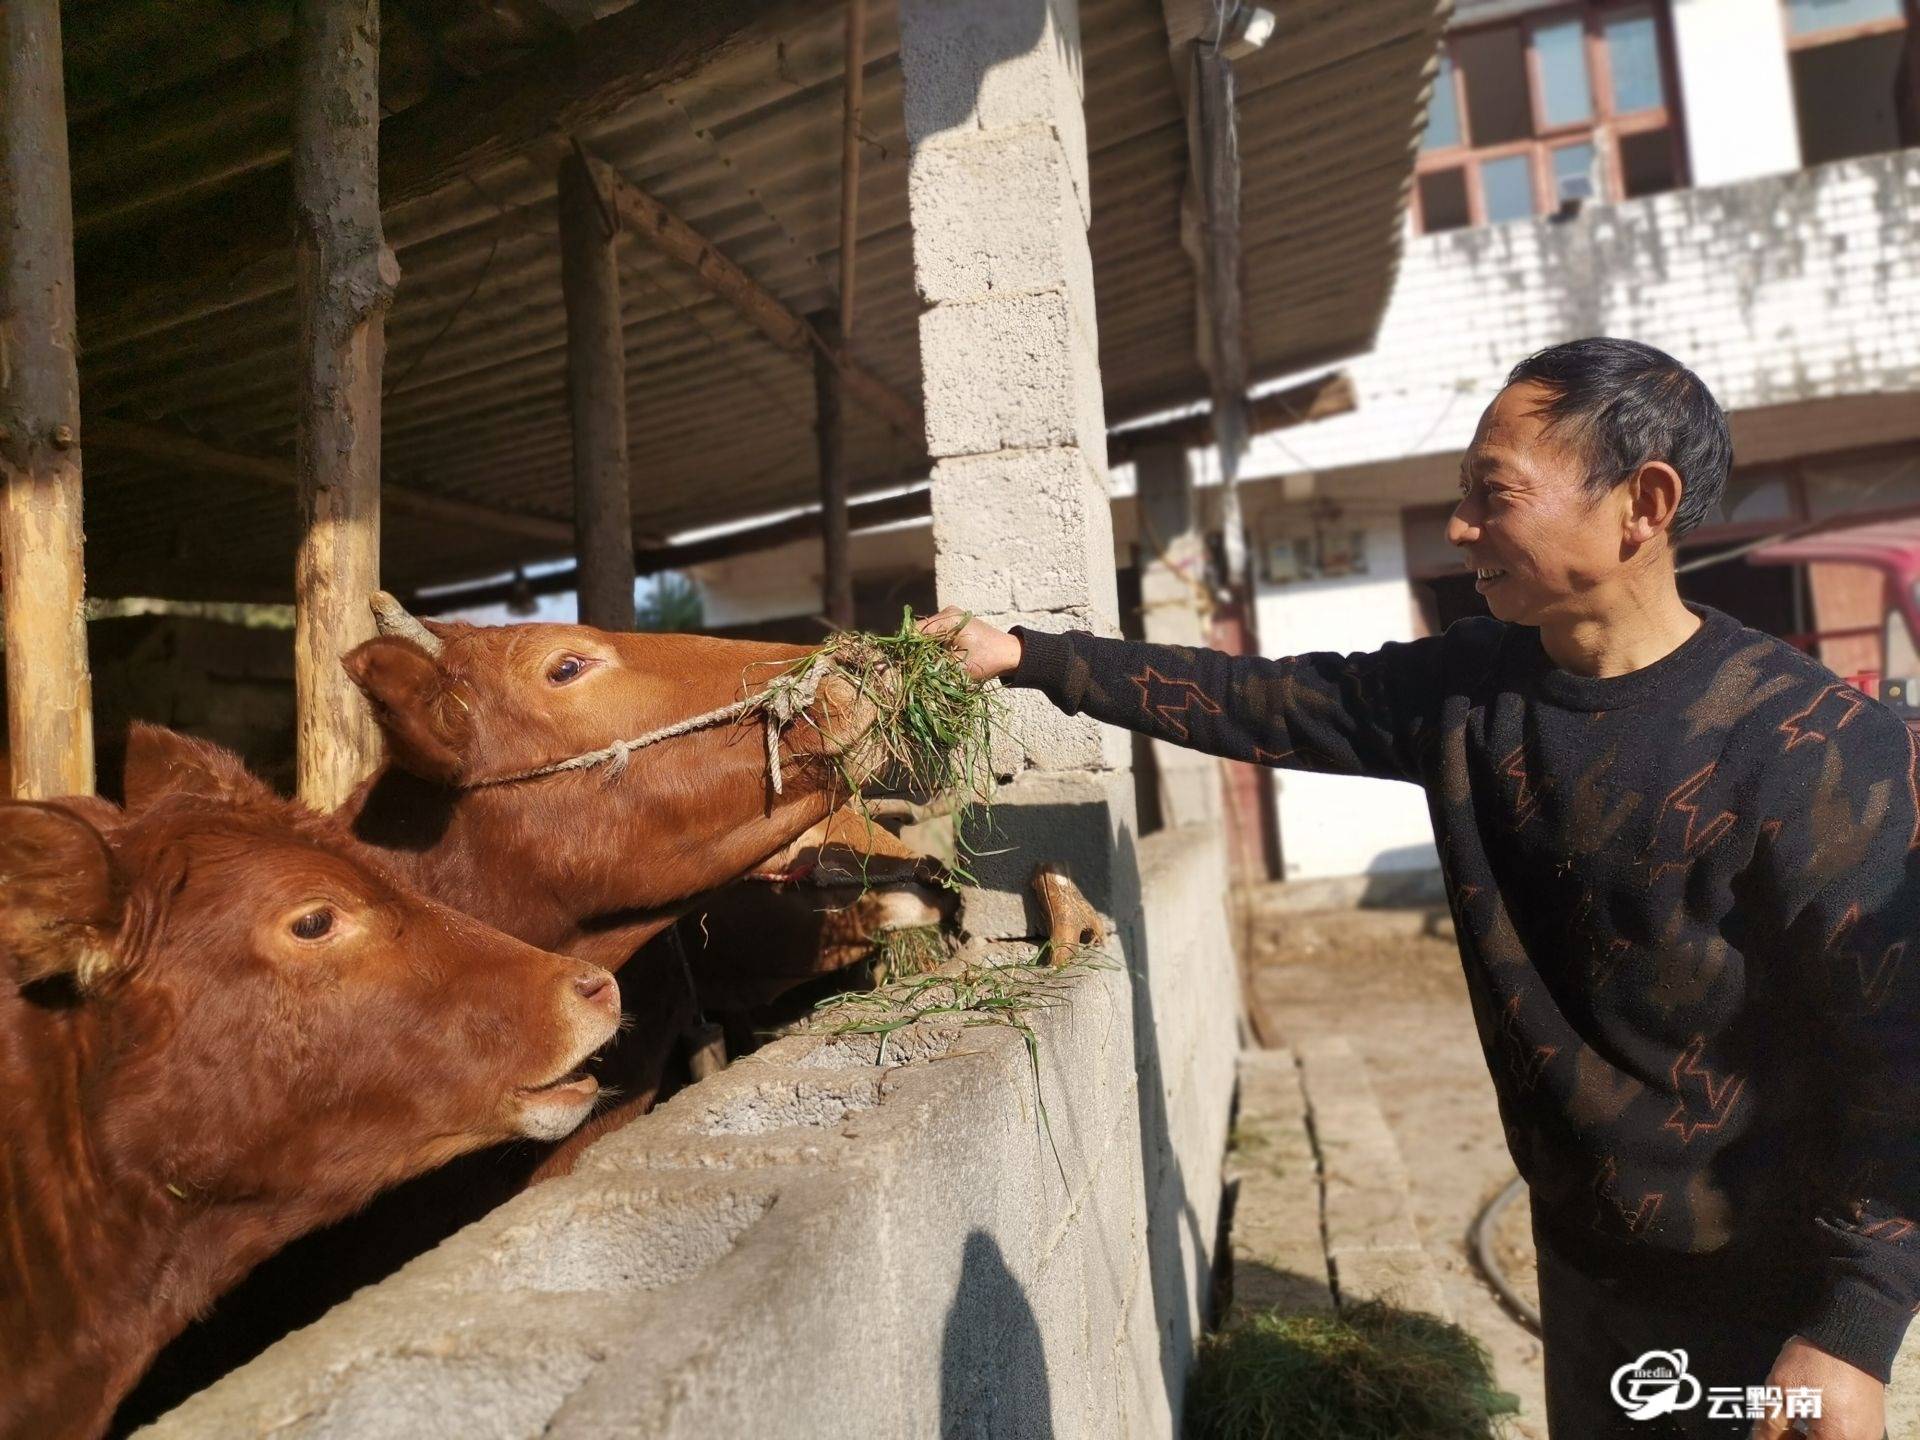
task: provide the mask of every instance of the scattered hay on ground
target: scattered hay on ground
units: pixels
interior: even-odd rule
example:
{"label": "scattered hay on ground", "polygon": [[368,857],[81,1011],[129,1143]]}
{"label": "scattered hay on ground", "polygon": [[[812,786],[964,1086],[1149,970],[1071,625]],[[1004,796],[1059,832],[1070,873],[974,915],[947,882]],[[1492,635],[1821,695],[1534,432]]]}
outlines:
{"label": "scattered hay on ground", "polygon": [[1201,1341],[1197,1368],[1186,1392],[1186,1440],[1495,1440],[1508,1433],[1505,1418],[1519,1413],[1518,1398],[1497,1388],[1488,1352],[1474,1336],[1446,1320],[1377,1302],[1359,1302],[1339,1314],[1258,1312]]}
{"label": "scattered hay on ground", "polygon": [[1001,964],[963,963],[947,965],[937,972],[896,980],[867,991],[836,995],[820,1002],[813,1018],[803,1028],[810,1033],[833,1035],[877,1035],[880,1041],[875,1065],[885,1065],[888,1036],[914,1025],[936,1019],[962,1028],[1003,1025],[1022,1035],[1032,1076],[1038,1117],[1065,1184],[1066,1180],[1041,1090],[1038,1038],[1029,1017],[1037,1012],[1069,1003],[1068,982],[1080,975],[1122,967],[1098,950],[1082,947],[1060,952],[1049,942],[1037,948],[1030,962]]}
{"label": "scattered hay on ground", "polygon": [[947,933],[942,926],[935,924],[877,931],[871,938],[870,973],[872,986],[878,987],[934,972],[950,958],[951,948]]}
{"label": "scattered hay on ground", "polygon": [[[1002,964],[964,963],[896,979],[869,990],[835,995],[822,1000],[805,1028],[809,1033],[888,1035],[924,1021],[942,1020],[964,1026],[1001,1025],[1021,1031],[1032,1054],[1035,1042],[1029,1015],[1068,1002],[1068,982],[1077,975],[1120,967],[1098,951],[1080,951],[1055,959],[1050,945],[1042,945],[1029,962]],[[943,947],[945,942],[937,927],[925,927]],[[881,932],[907,936],[913,931]]]}

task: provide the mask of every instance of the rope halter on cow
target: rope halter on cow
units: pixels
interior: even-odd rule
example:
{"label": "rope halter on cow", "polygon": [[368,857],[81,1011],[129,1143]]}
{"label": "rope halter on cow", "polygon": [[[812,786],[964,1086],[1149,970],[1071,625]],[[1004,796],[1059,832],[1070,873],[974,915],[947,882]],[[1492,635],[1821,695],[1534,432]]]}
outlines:
{"label": "rope halter on cow", "polygon": [[466,782],[467,788],[485,787],[608,765],[607,780],[614,781],[624,770],[632,753],[672,738],[757,714],[763,718],[769,775],[774,794],[783,794],[782,768],[779,741],[782,731],[815,703],[822,680],[835,668],[829,656],[821,655],[795,674],[778,677],[760,693],[629,739],[616,740],[606,747],[526,770]]}
{"label": "rope halter on cow", "polygon": [[[525,770],[465,781],[462,788],[482,788],[606,765],[609,782],[619,777],[634,752],[675,737],[757,715],[762,719],[771,787],[776,795],[784,793],[779,743],[782,732],[817,702],[822,681],[837,668],[832,655],[821,652],[797,670],[776,677],[759,693],[631,738],[614,741],[605,747]],[[444,643],[386,592],[376,592],[370,602],[380,634],[407,639],[438,658]]]}

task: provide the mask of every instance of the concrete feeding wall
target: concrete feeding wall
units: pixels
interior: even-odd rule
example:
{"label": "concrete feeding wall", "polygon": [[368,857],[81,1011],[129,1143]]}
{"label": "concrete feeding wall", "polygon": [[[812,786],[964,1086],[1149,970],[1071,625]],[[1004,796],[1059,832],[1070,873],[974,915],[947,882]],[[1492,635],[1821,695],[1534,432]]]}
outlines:
{"label": "concrete feeding wall", "polygon": [[[1628,335],[1667,350],[1699,371],[1740,427],[1739,411],[1868,396],[1912,430],[1920,392],[1920,150],[1908,150],[1756,180],[1589,208],[1570,221],[1524,221],[1410,240],[1375,351],[1350,366],[1361,402],[1355,412],[1257,441],[1245,475],[1313,473],[1315,493],[1340,494],[1344,478],[1327,472],[1420,456],[1451,456],[1468,445],[1480,413],[1516,360],[1549,344],[1593,334]],[[1823,429],[1814,418],[1795,427],[1796,454],[1876,441],[1860,429],[1861,412],[1834,408],[1841,422]],[[1402,502],[1447,499],[1453,476],[1445,463],[1394,476]]]}
{"label": "concrete feeding wall", "polygon": [[1005,1027],[917,1028],[891,1036],[883,1058],[873,1037],[781,1039],[591,1147],[575,1174],[529,1191],[140,1432],[151,1440],[273,1433],[277,1440],[529,1440],[533,1437],[836,1435],[1159,1436],[1175,1433],[1215,1243],[1237,1039],[1237,988],[1222,893],[1225,862],[1216,830],[1196,827],[1149,836],[1136,856],[1148,909],[1128,966],[1066,981],[1066,1003],[1035,1013],[1038,1080],[1020,1036]]}

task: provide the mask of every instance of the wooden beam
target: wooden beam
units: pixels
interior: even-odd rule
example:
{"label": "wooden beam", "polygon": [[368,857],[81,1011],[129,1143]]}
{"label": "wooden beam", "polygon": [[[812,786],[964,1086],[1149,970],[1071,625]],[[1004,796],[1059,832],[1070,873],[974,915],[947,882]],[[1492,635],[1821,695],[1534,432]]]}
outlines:
{"label": "wooden beam", "polygon": [[574,488],[579,617],[582,624],[626,632],[634,627],[634,557],[626,403],[626,363],[617,255],[618,221],[608,197],[598,189],[580,154],[572,153],[560,162],[558,196],[563,293],[567,324],[567,376]]}
{"label": "wooden beam", "polygon": [[845,76],[844,81],[840,228],[839,235],[839,305],[838,332],[841,345],[850,341],[854,328],[860,161],[860,129],[864,98],[865,14],[864,0],[846,0]]}
{"label": "wooden beam", "polygon": [[[843,379],[824,349],[814,356],[817,446],[821,500],[820,531],[823,549],[822,613],[835,628],[851,630],[854,624],[854,597],[850,558],[850,527],[841,395]],[[834,312],[824,310],[813,317],[812,324],[828,343],[838,342],[839,322]]]}
{"label": "wooden beam", "polygon": [[[394,207],[518,157],[554,136],[590,128],[651,91],[688,78],[731,54],[764,42],[817,12],[817,0],[703,0],[699,4],[634,5],[544,48],[517,64],[449,89],[392,117],[383,127],[378,179],[383,204]],[[90,247],[81,262],[90,293],[103,297],[83,315],[82,341],[94,352],[225,307],[275,294],[289,284],[283,219],[295,201],[290,167],[278,165],[246,178],[185,218],[171,214]]]}
{"label": "wooden beam", "polygon": [[[795,540],[815,538],[820,534],[820,512],[811,509],[801,514],[692,543],[638,549],[635,554],[636,573],[650,575],[741,555],[760,553]],[[507,602],[520,596],[564,593],[577,587],[577,570],[569,567],[514,581],[491,582],[440,592],[425,600],[417,595],[402,598],[413,613],[430,615]],[[930,516],[930,491],[921,488],[902,495],[849,502],[849,525],[853,532]]]}
{"label": "wooden beam", "polygon": [[301,800],[322,811],[338,807],[377,762],[378,742],[372,716],[339,664],[341,655],[375,633],[366,598],[379,588],[379,453],[385,312],[399,279],[397,260],[383,240],[379,195],[379,0],[296,0],[293,164],[300,371],[295,454],[302,527],[296,570],[295,674],[298,784]]}
{"label": "wooden beam", "polygon": [[[287,489],[298,488],[293,460],[279,456],[237,451],[168,427],[108,417],[96,417],[87,421],[83,441],[96,450],[127,454],[192,471],[221,474]],[[387,483],[383,478],[380,500],[385,511],[470,529],[520,537],[561,548],[571,547],[574,537],[573,527],[565,521],[484,505]]]}
{"label": "wooden beam", "polygon": [[[1352,380],[1346,372],[1337,372],[1266,395],[1250,403],[1246,428],[1250,437],[1347,413],[1358,407]],[[1213,417],[1209,411],[1161,423],[1109,432],[1108,461],[1115,465],[1131,459],[1141,450],[1159,444],[1177,444],[1191,449],[1214,443]]]}
{"label": "wooden beam", "polygon": [[924,424],[918,406],[820,336],[817,331],[661,202],[599,159],[589,159],[588,166],[603,189],[609,194],[626,230],[690,269],[705,288],[729,302],[779,348],[809,360],[816,349],[828,353],[841,375],[846,396],[868,409],[917,446],[924,444]]}
{"label": "wooden beam", "polygon": [[1203,210],[1204,256],[1204,361],[1210,377],[1216,441],[1230,478],[1246,442],[1247,367],[1242,290],[1240,215],[1240,166],[1235,125],[1234,75],[1231,62],[1215,46],[1200,44],[1193,46],[1194,85],[1191,112],[1197,119],[1201,169],[1196,177]]}
{"label": "wooden beam", "polygon": [[1212,433],[1224,482],[1219,498],[1219,523],[1229,584],[1242,584],[1247,579],[1247,549],[1235,482],[1249,434],[1247,408],[1248,371],[1240,245],[1240,167],[1235,128],[1234,73],[1219,30],[1227,12],[1202,0],[1162,0],[1174,81],[1184,109],[1188,143],[1188,179],[1181,198],[1181,232],[1196,275],[1195,335],[1198,360],[1209,378]]}
{"label": "wooden beam", "polygon": [[81,467],[70,187],[59,0],[6,0],[0,11],[0,223],[0,433],[0,573],[4,580],[8,736],[14,796],[29,799],[93,793],[92,714],[84,616]]}

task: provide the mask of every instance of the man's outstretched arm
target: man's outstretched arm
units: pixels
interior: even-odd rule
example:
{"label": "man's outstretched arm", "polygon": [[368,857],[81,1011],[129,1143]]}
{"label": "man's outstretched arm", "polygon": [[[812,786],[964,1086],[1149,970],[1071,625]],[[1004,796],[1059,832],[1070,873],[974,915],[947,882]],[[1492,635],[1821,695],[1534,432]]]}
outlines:
{"label": "man's outstretched arm", "polygon": [[923,632],[948,636],[976,680],[1000,678],[1010,685],[1038,689],[1062,709],[1227,758],[1286,767],[1419,781],[1416,744],[1421,727],[1432,722],[1439,703],[1441,638],[1435,637],[1352,655],[1319,652],[1278,660],[1203,649],[1106,639],[1081,632],[1051,633],[1017,628],[1007,633],[951,608],[921,622]]}

